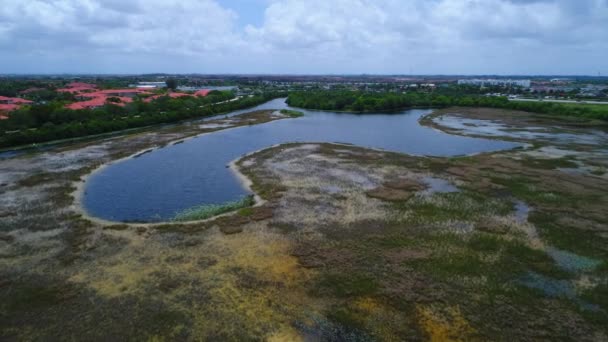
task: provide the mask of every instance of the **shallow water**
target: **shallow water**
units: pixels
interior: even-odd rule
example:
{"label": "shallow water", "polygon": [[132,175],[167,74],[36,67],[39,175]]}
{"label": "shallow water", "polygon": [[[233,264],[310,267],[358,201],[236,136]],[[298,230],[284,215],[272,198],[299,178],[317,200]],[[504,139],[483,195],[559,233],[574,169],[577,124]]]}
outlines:
{"label": "shallow water", "polygon": [[[200,136],[176,145],[171,145],[139,157],[114,164],[93,175],[88,181],[83,199],[84,205],[88,212],[94,216],[115,221],[160,221],[170,219],[179,211],[202,204],[216,204],[236,200],[248,193],[226,166],[231,161],[247,153],[268,147],[275,144],[290,142],[340,142],[418,155],[451,156],[515,148],[516,143],[451,135],[419,125],[418,119],[431,110],[409,110],[396,114],[370,114],[362,115],[302,110],[306,116],[295,119],[287,119],[259,125],[239,127]],[[288,108],[283,99],[277,99],[253,108],[232,113],[226,116],[232,116],[256,110]]]}
{"label": "shallow water", "polygon": [[6,159],[15,157],[20,155],[24,153],[25,152],[19,151],[18,151],[8,150],[10,151],[0,152],[0,160],[2,159]]}
{"label": "shallow water", "polygon": [[436,193],[447,193],[458,192],[459,190],[458,188],[448,181],[440,178],[430,177],[424,177],[423,180],[428,187],[425,191],[421,192],[426,195],[430,195]]}
{"label": "shallow water", "polygon": [[469,119],[451,115],[445,115],[433,120],[442,126],[462,131],[463,133],[492,137],[506,137],[520,139],[530,139],[534,140],[539,139],[565,144],[575,143],[577,144],[600,145],[605,145],[608,141],[608,133],[601,131],[588,129],[583,133],[578,134],[573,132],[554,132],[541,127],[530,126],[525,128],[525,130],[514,130],[504,124],[491,120]]}
{"label": "shallow water", "polygon": [[567,271],[574,273],[580,272],[591,271],[595,268],[599,266],[602,262],[570,252],[558,249],[553,247],[549,247],[546,251],[561,268]]}
{"label": "shallow water", "polygon": [[528,222],[528,219],[531,209],[525,202],[518,200],[516,201],[515,202],[515,217],[518,222],[518,223],[522,224]]}
{"label": "shallow water", "polygon": [[568,280],[561,280],[555,279],[538,274],[539,273],[530,272],[520,280],[521,284],[534,289],[541,290],[546,295],[550,297],[564,297],[572,299],[576,297],[576,291],[572,283]]}

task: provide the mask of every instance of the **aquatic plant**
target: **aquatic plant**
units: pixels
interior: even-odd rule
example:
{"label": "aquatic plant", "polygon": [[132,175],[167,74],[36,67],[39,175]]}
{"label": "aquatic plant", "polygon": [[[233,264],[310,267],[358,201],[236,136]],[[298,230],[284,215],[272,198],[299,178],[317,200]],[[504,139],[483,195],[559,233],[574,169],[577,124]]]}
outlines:
{"label": "aquatic plant", "polygon": [[250,206],[255,203],[254,197],[250,195],[239,200],[225,203],[223,204],[207,204],[194,207],[185,210],[176,214],[172,221],[180,222],[202,220]]}

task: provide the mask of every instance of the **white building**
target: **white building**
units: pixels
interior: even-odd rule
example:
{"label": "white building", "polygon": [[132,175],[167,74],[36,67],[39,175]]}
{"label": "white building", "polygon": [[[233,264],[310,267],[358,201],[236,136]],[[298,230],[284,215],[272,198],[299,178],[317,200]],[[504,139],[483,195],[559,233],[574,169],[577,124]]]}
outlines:
{"label": "white building", "polygon": [[134,85],[130,85],[130,87],[142,88],[147,89],[151,89],[162,88],[166,87],[166,82],[138,82],[138,84]]}
{"label": "white building", "polygon": [[530,88],[531,84],[531,80],[525,80],[503,79],[462,79],[457,81],[459,85],[472,85],[485,87],[488,86],[517,86],[525,88]]}

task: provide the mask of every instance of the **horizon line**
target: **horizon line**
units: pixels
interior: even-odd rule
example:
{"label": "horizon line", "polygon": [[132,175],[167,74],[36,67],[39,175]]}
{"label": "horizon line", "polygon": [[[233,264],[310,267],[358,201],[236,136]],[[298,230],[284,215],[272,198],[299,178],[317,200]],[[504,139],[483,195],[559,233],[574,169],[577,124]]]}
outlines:
{"label": "horizon line", "polygon": [[156,72],[134,73],[91,73],[87,72],[83,73],[71,72],[37,73],[15,73],[0,73],[0,77],[13,76],[147,76],[151,75],[174,76],[189,76],[193,75],[200,76],[301,76],[317,77],[321,76],[344,77],[438,77],[472,77],[481,76],[486,77],[490,76],[495,77],[548,77],[552,76],[557,77],[581,77],[604,78],[608,78],[608,76],[601,75],[579,74],[482,74],[412,74],[405,74],[391,73],[385,74],[377,73],[338,73],[334,74],[328,73],[198,73],[194,72],[178,73]]}

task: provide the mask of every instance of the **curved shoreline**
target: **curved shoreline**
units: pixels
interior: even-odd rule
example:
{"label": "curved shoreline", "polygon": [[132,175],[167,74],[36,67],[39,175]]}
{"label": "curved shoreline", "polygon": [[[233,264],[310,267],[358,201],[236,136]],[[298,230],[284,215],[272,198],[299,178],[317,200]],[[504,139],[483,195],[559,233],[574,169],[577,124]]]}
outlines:
{"label": "curved shoreline", "polygon": [[[130,155],[104,163],[100,165],[85,175],[80,177],[80,180],[72,182],[75,188],[71,193],[73,200],[71,207],[75,212],[84,218],[95,223],[105,226],[124,225],[131,227],[149,227],[169,225],[183,225],[198,224],[211,221],[224,216],[232,215],[234,211],[202,220],[179,222],[166,221],[156,222],[132,222],[112,221],[94,216],[87,211],[82,201],[84,196],[87,183],[94,175],[115,164],[138,157],[146,153],[153,152],[162,148],[184,142],[204,135],[243,127],[244,125],[238,125],[233,127],[222,128],[215,130],[177,139],[161,146],[150,147],[138,151]],[[242,174],[236,164],[239,160],[250,155],[249,153],[232,161],[228,165],[231,170],[239,180],[244,188],[253,194],[256,203],[253,207],[260,206],[267,203],[251,190],[252,181]],[[291,118],[288,116],[281,118],[276,118],[269,122]],[[254,151],[253,153],[260,151]]]}
{"label": "curved shoreline", "polygon": [[[85,191],[86,185],[88,180],[97,173],[114,164],[138,157],[143,154],[155,151],[163,147],[195,138],[208,134],[242,127],[242,125],[225,128],[199,134],[169,142],[168,144],[144,149],[125,157],[107,162],[101,165],[86,175],[82,177],[80,181],[75,182],[76,189],[71,193],[74,200],[72,206],[74,210],[85,218],[91,221],[105,226],[118,225],[125,225],[131,227],[149,227],[173,225],[194,225],[212,221],[221,217],[233,215],[235,211],[230,212],[215,216],[202,220],[179,222],[168,221],[154,222],[131,222],[113,221],[93,216],[85,208],[82,201]],[[233,160],[227,165],[233,174],[246,191],[250,192],[254,197],[255,204],[249,207],[258,207],[263,205],[267,202],[252,190],[253,181],[243,174],[237,164],[241,160],[262,151],[284,145],[295,143],[293,142],[285,142],[268,146],[246,153]],[[459,134],[447,132],[431,125],[424,124],[424,119],[433,115],[437,109],[429,112],[417,120],[418,125],[449,135],[459,135]],[[350,146],[355,146],[379,152],[395,152],[382,149],[337,142],[300,142],[310,144],[320,144],[324,143],[328,144]],[[501,152],[502,151],[495,151],[479,152],[461,155],[463,157]],[[526,144],[523,144],[507,150],[523,148],[527,148]],[[419,157],[429,157],[426,155],[404,154]],[[285,119],[280,117],[278,120]]]}

